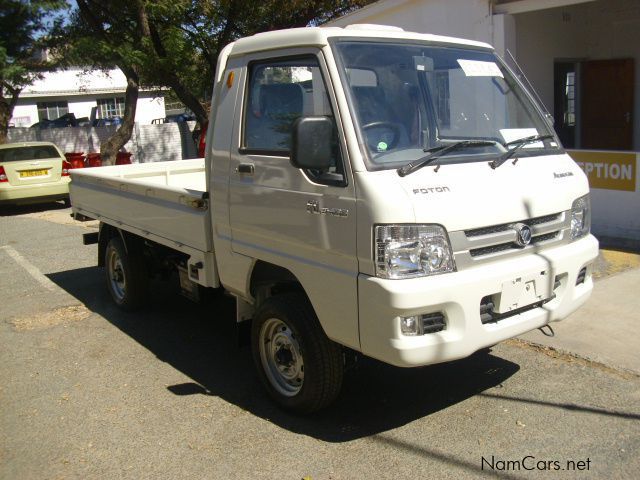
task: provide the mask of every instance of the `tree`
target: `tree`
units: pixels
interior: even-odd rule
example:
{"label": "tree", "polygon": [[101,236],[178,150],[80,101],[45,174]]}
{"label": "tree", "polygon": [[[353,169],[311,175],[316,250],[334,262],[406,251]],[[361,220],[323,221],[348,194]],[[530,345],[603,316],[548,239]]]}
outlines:
{"label": "tree", "polygon": [[104,164],[114,164],[118,153],[130,139],[133,131],[140,84],[140,74],[141,66],[145,61],[141,46],[145,30],[144,19],[138,16],[138,1],[133,2],[118,0],[107,2],[88,0],[77,0],[78,10],[74,15],[71,28],[73,41],[65,44],[63,56],[71,63],[91,62],[94,67],[106,67],[116,65],[126,77],[125,106],[123,122],[112,136],[101,143],[100,151]]}
{"label": "tree", "polygon": [[77,0],[78,9],[72,12],[70,26],[58,31],[58,46],[61,56],[71,63],[88,62],[97,67],[118,66],[128,79],[123,123],[114,136],[101,145],[102,158],[109,163],[115,158],[115,154],[130,138],[135,118],[135,105],[141,84],[171,88],[179,99],[193,112],[201,125],[207,124],[207,110],[200,100],[210,93],[218,55],[226,44],[240,37],[269,30],[318,24],[371,2],[372,0],[150,0]]}
{"label": "tree", "polygon": [[57,24],[61,22],[61,18],[55,18],[54,14],[68,5],[62,0],[0,0],[0,145],[6,142],[9,121],[22,90],[40,76],[43,71],[53,68],[53,63],[36,56],[40,49],[46,48],[48,40],[47,33]]}
{"label": "tree", "polygon": [[183,103],[194,113],[201,124],[206,123],[207,115],[205,109],[198,99],[202,92],[210,93],[218,56],[225,45],[239,38],[266,31],[320,24],[354,10],[373,1],[371,0],[229,0],[224,1],[206,0],[140,0],[145,11],[149,28],[145,51],[152,60],[147,75],[157,83],[172,88]]}

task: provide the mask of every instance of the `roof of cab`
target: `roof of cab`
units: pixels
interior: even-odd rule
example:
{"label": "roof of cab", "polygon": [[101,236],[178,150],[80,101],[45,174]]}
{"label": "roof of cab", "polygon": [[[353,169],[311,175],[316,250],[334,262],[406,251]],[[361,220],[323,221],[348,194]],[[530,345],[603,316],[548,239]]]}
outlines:
{"label": "roof of cab", "polygon": [[411,32],[407,32],[400,28],[381,25],[361,24],[355,24],[344,28],[336,27],[310,27],[281,30],[259,33],[255,35],[237,40],[232,47],[230,56],[236,56],[254,52],[293,47],[307,46],[316,47],[325,47],[328,43],[328,39],[332,37],[354,37],[358,38],[416,40],[432,43],[447,44],[493,49],[491,45],[481,42],[451,37]]}

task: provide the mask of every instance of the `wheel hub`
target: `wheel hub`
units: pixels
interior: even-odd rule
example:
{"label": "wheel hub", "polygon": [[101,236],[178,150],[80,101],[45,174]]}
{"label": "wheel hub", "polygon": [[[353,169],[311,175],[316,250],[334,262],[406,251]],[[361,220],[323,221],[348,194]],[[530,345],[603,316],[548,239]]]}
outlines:
{"label": "wheel hub", "polygon": [[273,318],[266,321],[262,326],[260,333],[260,357],[263,368],[271,385],[280,393],[286,396],[294,396],[301,390],[304,379],[304,366],[302,352],[294,333],[282,320]]}

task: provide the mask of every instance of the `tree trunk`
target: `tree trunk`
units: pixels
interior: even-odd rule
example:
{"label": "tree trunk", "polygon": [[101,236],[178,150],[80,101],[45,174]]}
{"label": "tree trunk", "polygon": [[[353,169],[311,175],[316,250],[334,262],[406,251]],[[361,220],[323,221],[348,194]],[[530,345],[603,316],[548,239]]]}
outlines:
{"label": "tree trunk", "polygon": [[101,157],[103,164],[110,165],[115,164],[117,154],[131,138],[135,122],[135,118],[139,88],[139,79],[137,74],[129,69],[124,69],[120,68],[127,77],[127,86],[125,94],[125,108],[123,122],[113,136],[101,143]]}
{"label": "tree trunk", "polygon": [[12,114],[10,110],[9,105],[6,99],[3,96],[0,100],[0,144],[4,144],[7,143],[8,124]]}
{"label": "tree trunk", "polygon": [[204,107],[193,93],[184,86],[182,82],[178,79],[176,75],[170,75],[167,82],[174,91],[176,95],[184,104],[188,108],[193,112],[196,117],[196,119],[200,125],[204,125],[208,120],[208,115]]}
{"label": "tree trunk", "polygon": [[[4,144],[7,143],[7,139],[9,122],[12,116],[14,108],[17,103],[20,92],[20,89],[15,89],[11,87],[7,86],[7,84],[3,82],[0,86],[0,144]],[[9,98],[5,97],[5,91],[12,95]]]}

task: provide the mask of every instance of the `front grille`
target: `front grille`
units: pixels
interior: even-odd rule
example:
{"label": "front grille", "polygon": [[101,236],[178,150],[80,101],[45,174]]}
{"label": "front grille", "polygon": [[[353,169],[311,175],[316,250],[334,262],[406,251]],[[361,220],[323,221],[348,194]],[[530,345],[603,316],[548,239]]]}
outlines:
{"label": "front grille", "polygon": [[[511,230],[513,224],[519,222],[511,222],[508,223],[473,229],[465,231],[465,235],[469,238],[505,232]],[[557,213],[533,218],[526,220],[521,221],[530,226],[553,222],[559,220],[561,213]]]}
{"label": "front grille", "polygon": [[435,333],[444,330],[446,325],[444,315],[441,312],[428,314],[422,316],[423,326],[423,334]]}
{"label": "front grille", "polygon": [[[475,258],[476,257],[498,253],[504,251],[513,249],[517,250],[522,248],[512,242],[509,242],[470,250],[470,255]],[[560,232],[558,231],[532,237],[530,245],[537,245],[558,238]]]}
{"label": "front grille", "polygon": [[483,297],[480,303],[480,316],[482,324],[494,323],[509,317],[540,307],[546,303],[556,298],[556,290],[562,285],[561,276],[556,276],[554,279],[553,293],[550,298],[543,300],[537,302],[502,314],[495,313],[494,311],[495,305],[493,299],[493,295]]}
{"label": "front grille", "polygon": [[580,271],[577,277],[576,284],[577,285],[583,284],[585,282],[586,276],[586,267],[583,267]]}
{"label": "front grille", "polygon": [[482,324],[495,323],[501,320],[535,309],[540,307],[554,298],[554,296],[548,299],[544,300],[519,308],[502,314],[494,313],[494,305],[491,296],[486,296],[481,300],[480,307],[480,316]]}

